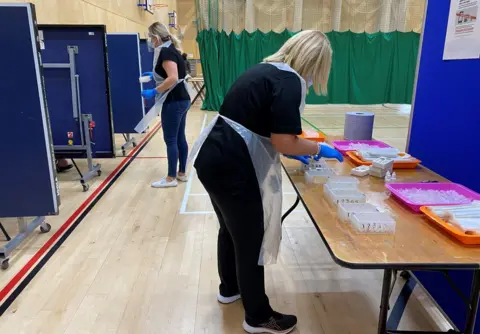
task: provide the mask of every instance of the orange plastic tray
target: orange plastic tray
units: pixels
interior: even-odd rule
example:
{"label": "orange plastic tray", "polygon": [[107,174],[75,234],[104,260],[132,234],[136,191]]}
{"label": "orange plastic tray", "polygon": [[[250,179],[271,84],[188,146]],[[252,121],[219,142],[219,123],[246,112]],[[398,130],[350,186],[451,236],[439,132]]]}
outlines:
{"label": "orange plastic tray", "polygon": [[[413,160],[412,162],[412,160],[403,162],[394,162],[393,168],[396,169],[415,169],[417,166],[421,161],[417,159]],[[354,164],[359,165],[369,166],[372,165],[372,162],[363,160],[360,156],[358,156],[356,151],[349,151],[345,153],[353,162]]]}
{"label": "orange plastic tray", "polygon": [[313,130],[304,130],[301,135],[298,136],[298,137],[313,141],[320,142],[324,142],[326,138],[326,136],[321,132]]}
{"label": "orange plastic tray", "polygon": [[471,245],[480,245],[480,235],[473,233],[464,232],[455,226],[448,223],[440,217],[433,213],[427,206],[422,206],[419,210],[426,215],[430,222],[444,230],[448,234],[460,242],[464,244]]}

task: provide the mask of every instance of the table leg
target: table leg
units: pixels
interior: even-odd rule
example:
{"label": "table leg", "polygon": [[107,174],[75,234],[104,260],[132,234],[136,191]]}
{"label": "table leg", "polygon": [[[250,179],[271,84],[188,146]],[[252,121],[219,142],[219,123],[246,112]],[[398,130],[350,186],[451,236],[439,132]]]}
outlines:
{"label": "table leg", "polygon": [[282,216],[281,220],[282,224],[283,222],[290,213],[298,206],[300,199],[297,195],[297,197],[295,203],[288,209],[286,213]]}
{"label": "table leg", "polygon": [[205,85],[203,85],[196,95],[191,104],[193,105],[201,94],[205,87]]}
{"label": "table leg", "polygon": [[468,311],[465,332],[465,334],[473,334],[475,326],[476,318],[478,308],[480,291],[480,270],[475,270],[472,285],[470,297],[470,303]]}
{"label": "table leg", "polygon": [[392,281],[392,275],[393,271],[390,269],[385,269],[384,272],[381,297],[379,317],[378,326],[378,334],[387,334],[387,323],[389,303],[390,293]]}

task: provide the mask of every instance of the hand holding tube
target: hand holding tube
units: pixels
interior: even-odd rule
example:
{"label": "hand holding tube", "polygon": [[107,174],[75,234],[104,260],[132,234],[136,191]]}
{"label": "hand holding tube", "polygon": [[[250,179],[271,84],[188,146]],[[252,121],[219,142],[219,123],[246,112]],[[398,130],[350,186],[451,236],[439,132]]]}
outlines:
{"label": "hand holding tube", "polygon": [[297,160],[303,163],[308,165],[310,160],[311,156],[306,155],[304,156],[287,155],[283,155],[286,157],[290,159]]}
{"label": "hand holding tube", "polygon": [[154,97],[158,94],[158,91],[155,89],[146,89],[148,90],[143,90],[141,94],[146,99],[150,99]]}
{"label": "hand holding tube", "polygon": [[337,159],[339,162],[343,162],[343,157],[341,153],[335,149],[323,143],[319,143],[319,152],[314,157],[314,158],[317,162],[320,158],[332,158]]}

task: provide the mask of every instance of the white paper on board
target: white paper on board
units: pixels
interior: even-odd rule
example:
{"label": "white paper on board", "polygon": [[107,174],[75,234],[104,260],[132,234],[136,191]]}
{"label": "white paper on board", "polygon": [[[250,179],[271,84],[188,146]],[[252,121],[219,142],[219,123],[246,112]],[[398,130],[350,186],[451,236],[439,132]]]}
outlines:
{"label": "white paper on board", "polygon": [[480,58],[480,20],[478,19],[480,0],[451,0],[449,16],[443,58],[444,60],[465,59],[476,59]]}
{"label": "white paper on board", "polygon": [[39,30],[38,33],[39,42],[40,48],[41,50],[45,50],[44,36],[43,31],[44,30]]}

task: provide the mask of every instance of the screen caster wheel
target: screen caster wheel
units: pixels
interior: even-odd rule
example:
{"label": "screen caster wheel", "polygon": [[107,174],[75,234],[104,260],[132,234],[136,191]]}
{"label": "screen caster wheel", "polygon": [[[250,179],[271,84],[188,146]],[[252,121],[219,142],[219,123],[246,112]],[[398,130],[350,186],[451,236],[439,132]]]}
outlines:
{"label": "screen caster wheel", "polygon": [[51,229],[51,225],[49,223],[45,223],[45,224],[40,226],[40,229],[41,233],[46,233],[50,231]]}
{"label": "screen caster wheel", "polygon": [[407,280],[411,278],[411,275],[409,271],[403,270],[405,271],[401,271],[400,273],[400,277],[406,280]]}
{"label": "screen caster wheel", "polygon": [[98,176],[101,176],[102,172],[101,170],[98,170],[97,173]]}
{"label": "screen caster wheel", "polygon": [[125,149],[122,149],[122,155],[125,156],[126,156],[126,152]]}
{"label": "screen caster wheel", "polygon": [[87,184],[82,184],[83,191],[86,192],[89,190],[89,185]]}
{"label": "screen caster wheel", "polygon": [[4,270],[8,269],[9,265],[9,260],[8,258],[6,259],[1,260],[1,262],[0,266],[2,270]]}

